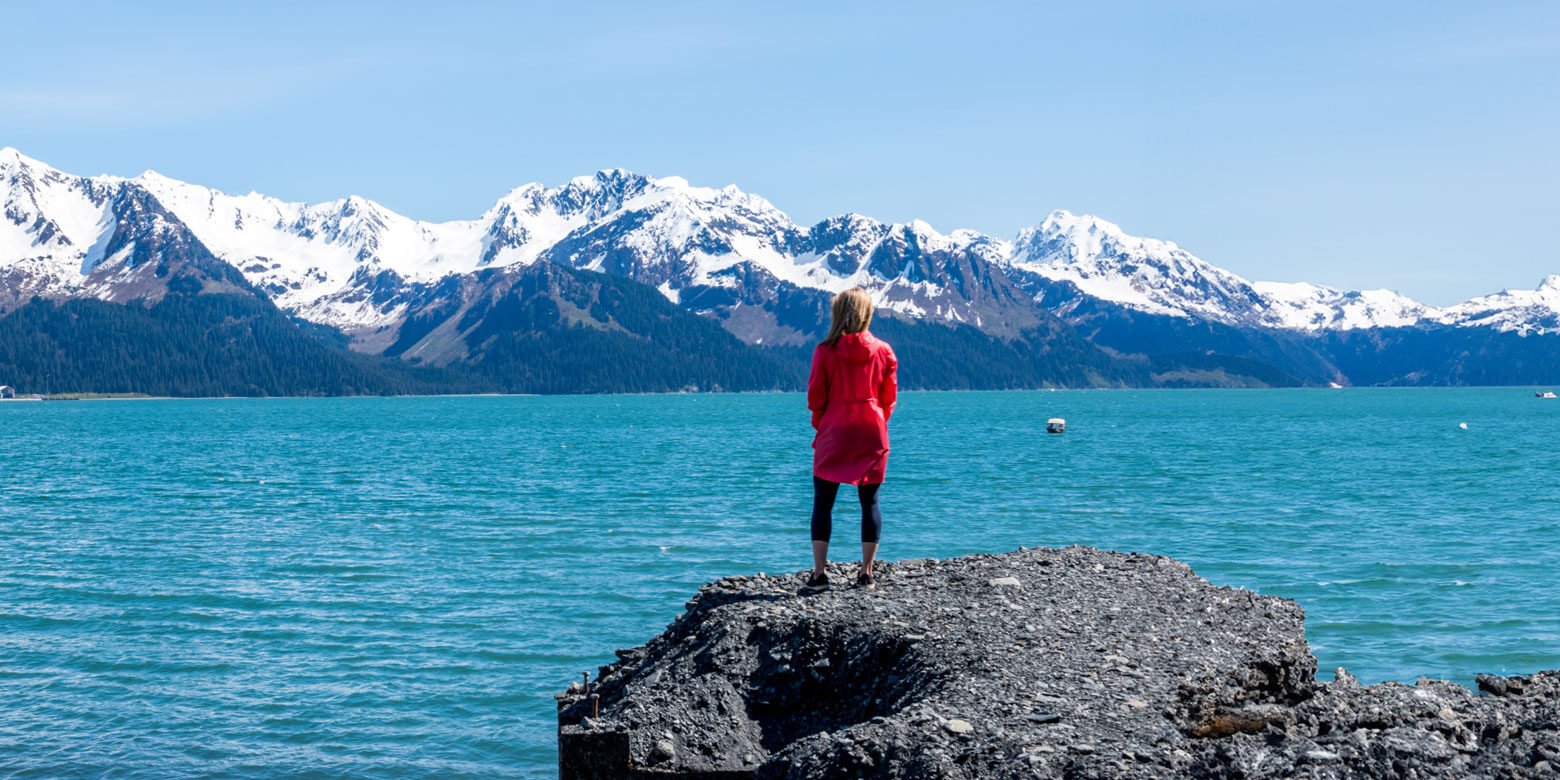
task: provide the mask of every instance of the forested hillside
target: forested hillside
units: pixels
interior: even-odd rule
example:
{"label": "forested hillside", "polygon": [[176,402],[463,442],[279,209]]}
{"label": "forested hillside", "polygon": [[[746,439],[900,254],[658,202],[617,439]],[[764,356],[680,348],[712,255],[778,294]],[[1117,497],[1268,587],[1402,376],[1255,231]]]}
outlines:
{"label": "forested hillside", "polygon": [[57,303],[37,299],[0,319],[0,381],[26,392],[90,392],[190,396],[230,396],[389,394],[471,391],[480,386],[452,372],[400,365],[380,358],[353,354],[312,337],[265,300],[239,294],[169,295],[151,307],[137,302],[123,305],[85,299]]}

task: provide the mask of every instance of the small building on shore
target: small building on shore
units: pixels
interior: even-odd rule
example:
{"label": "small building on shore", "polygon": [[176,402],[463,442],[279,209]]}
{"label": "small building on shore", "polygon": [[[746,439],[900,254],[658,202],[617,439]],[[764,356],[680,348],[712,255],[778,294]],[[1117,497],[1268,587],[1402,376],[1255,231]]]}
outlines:
{"label": "small building on shore", "polygon": [[16,396],[16,391],[14,387],[7,385],[0,385],[0,399],[14,399]]}

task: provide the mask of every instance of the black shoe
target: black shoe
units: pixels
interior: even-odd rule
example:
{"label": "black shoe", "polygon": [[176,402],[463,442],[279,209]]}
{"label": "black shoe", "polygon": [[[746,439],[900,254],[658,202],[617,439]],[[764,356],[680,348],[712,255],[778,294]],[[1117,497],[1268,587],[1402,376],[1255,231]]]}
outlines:
{"label": "black shoe", "polygon": [[828,589],[829,585],[829,581],[826,573],[813,573],[808,579],[805,586],[802,588],[803,592],[816,592]]}
{"label": "black shoe", "polygon": [[856,587],[870,589],[875,589],[876,587],[874,576],[870,573],[862,571],[858,574],[855,581]]}

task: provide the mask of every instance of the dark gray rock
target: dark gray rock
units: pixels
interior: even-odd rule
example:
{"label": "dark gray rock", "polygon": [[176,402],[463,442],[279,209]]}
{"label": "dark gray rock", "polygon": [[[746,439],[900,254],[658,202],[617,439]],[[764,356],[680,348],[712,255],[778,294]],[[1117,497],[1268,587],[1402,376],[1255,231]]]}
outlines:
{"label": "dark gray rock", "polygon": [[[841,589],[801,596],[802,574],[730,578],[705,585],[666,632],[639,649],[623,650],[589,690],[577,683],[559,697],[561,778],[971,778],[998,777],[1138,778],[1393,778],[1552,777],[1560,760],[1560,671],[1520,678],[1480,677],[1484,696],[1443,680],[1364,687],[1341,670],[1329,684],[1315,683],[1316,663],[1303,636],[1303,610],[1294,602],[1211,585],[1173,559],[1072,547],[881,565],[877,590]],[[830,580],[849,583],[855,572],[839,567]],[[591,693],[599,695],[599,716],[592,716]]]}

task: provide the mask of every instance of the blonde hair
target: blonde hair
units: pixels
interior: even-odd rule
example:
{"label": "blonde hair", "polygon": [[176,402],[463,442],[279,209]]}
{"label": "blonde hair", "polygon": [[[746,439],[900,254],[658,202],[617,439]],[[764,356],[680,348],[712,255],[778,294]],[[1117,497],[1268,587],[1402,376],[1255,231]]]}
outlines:
{"label": "blonde hair", "polygon": [[822,343],[832,348],[839,340],[842,335],[860,333],[869,327],[874,311],[874,306],[869,294],[862,288],[856,287],[842,291],[833,298],[831,310],[832,320],[830,330]]}

